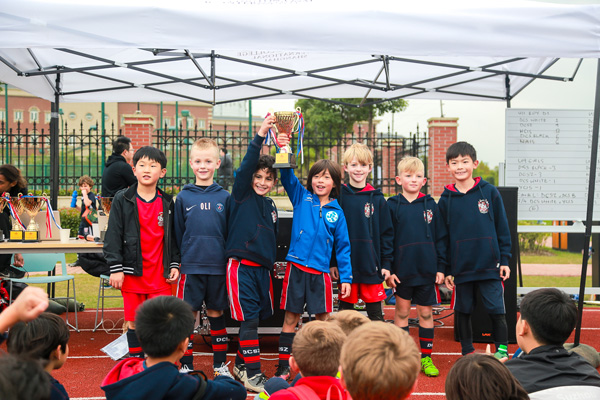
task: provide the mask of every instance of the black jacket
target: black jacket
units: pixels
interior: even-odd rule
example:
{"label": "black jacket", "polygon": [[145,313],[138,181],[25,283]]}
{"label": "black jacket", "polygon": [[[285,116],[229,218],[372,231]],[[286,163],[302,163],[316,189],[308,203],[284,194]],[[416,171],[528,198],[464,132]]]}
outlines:
{"label": "black jacket", "polygon": [[134,184],[137,180],[133,172],[131,165],[130,166],[122,155],[113,154],[107,159],[102,176],[102,182],[101,197],[114,197],[119,190],[127,188]]}
{"label": "black jacket", "polygon": [[[110,268],[111,273],[123,272],[130,275],[139,276],[143,274],[139,219],[136,197],[137,193],[137,182],[129,188],[118,192],[113,199],[108,226],[104,243],[104,256]],[[173,226],[174,203],[172,197],[161,190],[157,188],[162,197],[163,205],[164,237],[163,262],[164,269],[163,276],[168,279],[170,268],[179,268],[180,254],[176,242]]]}

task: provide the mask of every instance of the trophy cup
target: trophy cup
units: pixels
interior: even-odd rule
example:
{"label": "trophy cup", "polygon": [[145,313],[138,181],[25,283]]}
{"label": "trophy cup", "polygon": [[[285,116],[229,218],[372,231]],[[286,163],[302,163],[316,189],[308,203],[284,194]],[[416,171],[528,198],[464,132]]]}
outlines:
{"label": "trophy cup", "polygon": [[108,220],[112,204],[113,197],[101,197],[101,204],[105,214],[107,218],[107,221],[105,226],[103,230],[101,230],[100,235],[101,241],[104,241],[106,233],[108,226]]}
{"label": "trophy cup", "polygon": [[10,236],[9,241],[14,242],[19,242],[23,241],[24,234],[22,225],[18,219],[18,215],[22,214],[24,210],[23,205],[21,201],[21,193],[19,196],[10,198],[10,205],[14,214],[12,217],[13,221],[12,228],[10,232]]}
{"label": "trophy cup", "polygon": [[[9,204],[10,200],[10,198],[9,194],[5,192],[2,195],[0,198],[0,214],[3,213],[5,207]],[[1,240],[4,240],[4,234],[2,230],[0,230]]]}
{"label": "trophy cup", "polygon": [[27,196],[22,196],[20,202],[22,203],[23,207],[27,213],[30,217],[30,221],[28,227],[24,233],[23,242],[39,242],[40,238],[39,225],[35,222],[35,218],[44,203],[45,195],[41,196],[33,196],[31,193]]}
{"label": "trophy cup", "polygon": [[[295,112],[274,112],[275,119],[275,123],[274,127],[277,134],[285,133],[290,137],[290,141],[293,133],[298,131],[298,124],[301,114],[301,109],[298,107]],[[274,168],[285,169],[292,169],[297,167],[296,162],[296,158],[292,151],[291,147],[289,144],[285,146],[279,146],[276,139],[274,139],[280,151],[276,154]]]}

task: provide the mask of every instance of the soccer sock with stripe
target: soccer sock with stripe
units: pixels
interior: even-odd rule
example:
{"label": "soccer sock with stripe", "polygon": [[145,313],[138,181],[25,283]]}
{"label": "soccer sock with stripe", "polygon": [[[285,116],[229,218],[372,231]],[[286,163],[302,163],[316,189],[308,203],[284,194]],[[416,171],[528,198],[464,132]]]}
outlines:
{"label": "soccer sock with stripe", "polygon": [[421,350],[421,358],[427,357],[431,357],[433,345],[434,332],[434,328],[426,328],[419,326],[419,339]]}
{"label": "soccer sock with stripe", "polygon": [[223,315],[219,317],[208,317],[210,325],[211,342],[213,351],[213,367],[220,367],[226,360],[228,345],[228,338],[226,328],[225,318]]}
{"label": "soccer sock with stripe", "polygon": [[293,341],[295,336],[295,332],[281,332],[279,340],[279,365],[282,366],[289,367],[289,359],[291,354],[292,346]]}
{"label": "soccer sock with stripe", "polygon": [[246,321],[242,321],[240,326],[239,341],[240,352],[247,370],[247,377],[250,378],[261,372],[260,369],[261,368],[260,353],[258,338],[258,318]]}
{"label": "soccer sock with stripe", "polygon": [[130,357],[144,358],[144,354],[140,343],[137,337],[134,329],[128,329],[126,334],[128,345]]}
{"label": "soccer sock with stripe", "polygon": [[498,351],[500,345],[508,346],[508,332],[505,314],[489,314],[492,321],[492,334],[496,347],[496,351]]}
{"label": "soccer sock with stripe", "polygon": [[181,357],[180,361],[181,367],[186,366],[189,370],[194,370],[193,363],[193,340],[194,336],[193,334],[189,336],[189,342],[186,350],[183,356]]}

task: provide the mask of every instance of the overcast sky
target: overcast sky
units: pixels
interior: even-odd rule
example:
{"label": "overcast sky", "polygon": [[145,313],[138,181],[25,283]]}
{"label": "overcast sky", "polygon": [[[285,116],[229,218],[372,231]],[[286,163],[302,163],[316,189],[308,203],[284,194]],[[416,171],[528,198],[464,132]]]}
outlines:
{"label": "overcast sky", "polygon": [[[458,140],[467,141],[474,145],[478,153],[478,158],[494,167],[505,160],[505,102],[479,101],[443,101],[444,117],[458,117]],[[536,80],[511,101],[512,108],[564,109],[593,109],[594,102],[597,60],[587,58],[582,64],[573,82]],[[415,131],[418,123],[420,132],[427,130],[427,119],[440,116],[440,102],[436,100],[409,100],[409,105],[406,111],[393,115],[385,115],[378,127],[378,131],[387,132],[388,126],[401,135],[406,136]],[[294,100],[283,100],[277,101],[261,100],[252,102],[253,115],[265,115],[269,108],[277,110],[293,110]],[[578,60],[562,59],[546,72],[546,75],[572,77]]]}

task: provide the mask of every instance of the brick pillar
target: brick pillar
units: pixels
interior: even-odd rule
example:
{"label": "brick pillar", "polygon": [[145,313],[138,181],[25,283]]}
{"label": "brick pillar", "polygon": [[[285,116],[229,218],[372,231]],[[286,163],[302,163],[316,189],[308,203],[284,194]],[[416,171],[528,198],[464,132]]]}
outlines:
{"label": "brick pillar", "polygon": [[448,171],[445,158],[446,151],[449,146],[457,141],[457,136],[458,118],[437,117],[428,119],[429,144],[428,159],[428,181],[429,193],[433,196],[440,196],[442,193],[446,184],[452,183],[452,177]]}
{"label": "brick pillar", "polygon": [[122,116],[124,122],[122,131],[124,136],[129,137],[132,141],[133,148],[137,150],[141,147],[152,145],[152,135],[155,126],[154,115],[141,114],[138,110],[133,114],[126,114]]}

